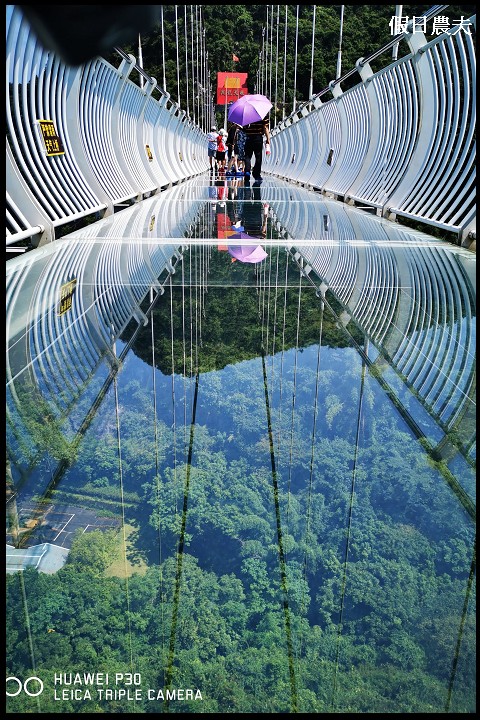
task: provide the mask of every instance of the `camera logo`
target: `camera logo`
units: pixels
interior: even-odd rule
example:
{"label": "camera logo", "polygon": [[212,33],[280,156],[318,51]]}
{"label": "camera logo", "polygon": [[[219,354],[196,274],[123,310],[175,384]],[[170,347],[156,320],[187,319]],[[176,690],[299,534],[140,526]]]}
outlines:
{"label": "camera logo", "polygon": [[18,678],[14,676],[11,676],[6,678],[6,695],[9,697],[15,697],[23,690],[25,694],[31,697],[36,697],[42,693],[44,688],[42,680],[36,676],[32,676],[28,678],[23,682]]}

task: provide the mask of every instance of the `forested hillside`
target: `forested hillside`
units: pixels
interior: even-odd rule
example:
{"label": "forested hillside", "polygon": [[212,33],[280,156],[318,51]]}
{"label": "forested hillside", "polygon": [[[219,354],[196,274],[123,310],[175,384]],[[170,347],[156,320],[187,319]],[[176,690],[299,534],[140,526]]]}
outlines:
{"label": "forested hillside", "polygon": [[[341,5],[315,5],[315,28],[313,24],[313,5],[272,5],[212,4],[208,5],[163,6],[163,43],[160,23],[141,39],[143,68],[162,85],[164,70],[166,87],[172,98],[185,107],[188,80],[200,75],[198,68],[204,60],[199,54],[198,47],[204,47],[208,57],[208,67],[213,98],[215,94],[217,72],[243,72],[256,77],[260,66],[271,97],[276,93],[279,109],[283,111],[283,89],[285,85],[285,114],[293,110],[294,90],[297,103],[308,99],[311,79],[313,95],[325,88],[336,76],[340,37]],[[344,5],[341,51],[342,75],[352,69],[359,58],[368,56],[392,40],[391,23],[396,5]],[[462,18],[468,18],[476,12],[474,5],[452,5],[442,12],[451,28]],[[403,5],[402,17],[420,16],[430,9],[431,5]],[[371,64],[377,70],[392,61],[392,50]],[[432,20],[426,26],[428,40],[434,39]],[[134,44],[125,50],[138,57],[138,46]],[[405,54],[407,49],[405,42],[398,53]],[[199,41],[199,36],[204,30],[206,42]],[[191,101],[194,93],[190,87],[189,96]],[[312,43],[314,49],[312,74]]]}

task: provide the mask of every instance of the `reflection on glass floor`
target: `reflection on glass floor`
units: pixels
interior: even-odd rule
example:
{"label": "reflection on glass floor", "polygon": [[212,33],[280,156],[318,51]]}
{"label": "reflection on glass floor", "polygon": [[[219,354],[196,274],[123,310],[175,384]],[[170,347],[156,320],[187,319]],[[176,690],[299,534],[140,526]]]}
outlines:
{"label": "reflection on glass floor", "polygon": [[[110,647],[117,663],[133,663],[150,687],[197,687],[209,697],[215,712],[470,712],[474,706],[474,679],[475,403],[475,254],[281,181],[266,180],[260,188],[243,187],[243,180],[188,181],[7,264],[7,572],[23,569],[24,589],[12,582],[8,603],[22,602],[34,619],[22,632],[35,653],[37,674],[47,666],[52,647],[45,647],[38,603],[46,603],[54,585],[40,587],[32,572],[61,578],[71,566],[88,575],[94,569],[99,593],[121,592],[114,614],[121,639],[110,639],[105,610],[97,607],[99,638]],[[59,630],[62,621],[83,638],[85,618],[64,618],[53,608],[46,624]],[[138,703],[138,711],[186,711],[159,702]],[[223,699],[216,679],[220,671],[231,695]],[[66,598],[79,591],[65,574]],[[204,712],[206,705],[191,703],[192,712]],[[84,586],[84,603],[95,602]],[[209,669],[199,677],[197,660]]]}

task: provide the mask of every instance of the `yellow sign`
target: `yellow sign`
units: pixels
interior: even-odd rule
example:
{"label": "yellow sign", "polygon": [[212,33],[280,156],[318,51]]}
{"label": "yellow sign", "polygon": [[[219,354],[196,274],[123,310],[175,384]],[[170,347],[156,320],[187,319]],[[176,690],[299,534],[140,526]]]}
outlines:
{"label": "yellow sign", "polygon": [[76,287],[77,279],[73,279],[61,286],[60,291],[60,299],[57,310],[57,316],[60,316],[67,312],[70,308],[71,310],[73,295]]}
{"label": "yellow sign", "polygon": [[152,232],[155,224],[155,215],[152,215],[150,221],[149,228],[149,232]]}
{"label": "yellow sign", "polygon": [[233,88],[239,88],[243,85],[242,84],[240,77],[236,76],[234,77],[226,77],[224,87],[232,89]]}
{"label": "yellow sign", "polygon": [[153,161],[153,155],[150,148],[148,144],[146,145],[145,145],[148,158],[148,159],[150,162]]}
{"label": "yellow sign", "polygon": [[46,150],[47,156],[51,156],[65,154],[65,151],[62,142],[56,132],[53,121],[49,120],[38,120]]}

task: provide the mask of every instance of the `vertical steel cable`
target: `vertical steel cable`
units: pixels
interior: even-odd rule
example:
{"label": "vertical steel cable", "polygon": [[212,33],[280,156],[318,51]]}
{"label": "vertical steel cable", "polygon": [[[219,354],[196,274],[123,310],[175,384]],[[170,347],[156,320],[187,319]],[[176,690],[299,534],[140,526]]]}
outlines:
{"label": "vertical steel cable", "polygon": [[[158,440],[157,413],[156,382],[155,347],[154,320],[153,308],[150,315],[151,333],[152,357],[152,379],[153,401],[154,425],[155,464],[155,470],[156,476],[158,479],[159,471]],[[150,303],[152,306],[153,300],[153,286],[150,289]],[[161,558],[160,563],[161,565]]]}
{"label": "vertical steel cable", "polygon": [[[177,554],[177,561],[173,602],[171,631],[170,635],[169,654],[166,673],[165,688],[169,691],[173,680],[173,666],[175,653],[176,633],[178,618],[178,614],[183,561],[189,492],[193,450],[194,432],[195,428],[197,400],[198,396],[199,374],[197,364],[195,379],[195,386],[192,410],[192,419],[190,429],[190,433],[183,501],[182,519]],[[167,691],[164,706],[167,712],[168,711],[171,693]]]}
{"label": "vertical steel cable", "polygon": [[198,332],[199,328],[198,311],[199,302],[198,301],[198,246],[196,246],[195,259],[194,265],[195,275],[195,367],[198,367],[198,351],[199,337]]}
{"label": "vertical steel cable", "polygon": [[274,6],[271,4],[271,12],[270,14],[271,18],[270,41],[270,60],[269,83],[269,93],[268,97],[272,99],[272,74],[273,52],[273,10]]}
{"label": "vertical steel cable", "polygon": [[[300,616],[303,616],[305,610],[307,579],[308,564],[307,557],[307,548],[309,540],[313,482],[313,474],[315,450],[316,432],[318,408],[318,395],[321,347],[323,331],[324,305],[323,298],[320,301],[320,321],[318,345],[316,371],[315,389],[312,432],[309,477],[309,483],[307,504],[305,534],[305,547],[303,569],[303,583],[300,607]],[[300,657],[301,657],[303,638],[303,633],[300,639]]]}
{"label": "vertical steel cable", "polygon": [[[200,112],[199,123],[202,128],[205,128],[205,121],[204,117],[205,109],[205,86],[204,69],[205,47],[205,28],[203,27],[202,10],[201,6],[199,10],[200,20],[200,27],[201,49],[200,55],[201,59],[199,71],[199,81],[198,90],[200,97]],[[197,76],[198,78],[198,71]]]}
{"label": "vertical steel cable", "polygon": [[265,50],[264,59],[264,94],[268,94],[268,59],[269,51],[268,53],[269,37],[269,5],[266,5],[266,22],[264,30],[265,30],[265,42],[264,46]]}
{"label": "vertical steel cable", "polygon": [[[195,5],[195,20],[196,42],[196,65],[197,71],[196,76],[198,76],[199,58],[199,34],[198,11],[198,5]],[[199,110],[198,95],[197,98],[197,111],[194,117],[198,118],[199,114]]]}
{"label": "vertical steel cable", "polygon": [[293,113],[296,109],[296,97],[297,75],[298,48],[298,32],[299,10],[299,4],[296,7],[296,23],[295,46],[295,50],[294,73],[294,77],[293,100]]}
{"label": "vertical steel cable", "polygon": [[284,43],[284,50],[283,73],[283,101],[282,120],[284,120],[286,115],[285,111],[286,101],[286,68],[287,46],[287,37],[288,15],[288,4],[285,7],[285,20]]}
{"label": "vertical steel cable", "polygon": [[312,41],[311,64],[310,77],[309,96],[309,100],[313,95],[313,85],[314,63],[315,36],[316,14],[316,7],[314,4],[313,8],[312,29]]}
{"label": "vertical steel cable", "polygon": [[125,579],[126,596],[127,606],[128,632],[128,638],[130,654],[130,664],[132,676],[134,672],[133,651],[132,639],[131,616],[129,590],[129,585],[127,569],[126,539],[125,518],[124,488],[123,483],[123,466],[121,446],[120,420],[119,413],[118,388],[117,373],[116,372],[113,379],[114,387],[115,408],[116,420],[118,459],[120,487],[122,522],[123,544],[123,555]]}
{"label": "vertical steel cable", "polygon": [[283,369],[285,349],[285,338],[286,316],[287,297],[288,279],[289,255],[286,253],[285,278],[284,298],[283,311],[282,334],[282,349],[281,356],[280,375],[279,398],[279,421],[278,444],[278,451],[279,453],[281,448],[282,426],[281,420],[282,414],[283,379]]}
{"label": "vertical steel cable", "polygon": [[266,311],[267,284],[266,261],[264,260],[259,265],[260,269],[261,287],[260,286],[261,308],[261,313],[259,310],[259,317],[261,320],[261,348],[265,351],[265,355],[268,351],[268,339],[264,340],[268,337],[268,321],[265,319],[268,314],[268,310]]}
{"label": "vertical steel cable", "polygon": [[339,48],[337,57],[336,78],[337,79],[341,77],[342,57],[342,46],[343,32],[344,10],[345,5],[341,5],[340,25],[339,40]]}
{"label": "vertical steel cable", "polygon": [[191,33],[190,31],[191,43],[191,50],[192,82],[192,112],[193,120],[195,123],[195,74],[194,51],[194,26],[193,11],[193,7],[191,4],[190,9],[190,25]]}
{"label": "vertical steel cable", "polygon": [[[142,52],[141,35],[139,32],[138,37],[138,63],[139,67],[143,69],[143,57]],[[144,84],[144,78],[142,74],[139,74],[139,80],[140,88],[142,88],[143,90]]]}
{"label": "vertical steel cable", "polygon": [[208,125],[208,91],[207,87],[208,83],[207,70],[207,61],[208,55],[206,49],[206,31],[203,27],[203,33],[202,74],[203,98],[202,105],[203,129],[206,130]]}
{"label": "vertical steel cable", "polygon": [[289,468],[287,488],[288,499],[287,502],[287,529],[288,531],[289,519],[290,491],[293,456],[294,421],[296,398],[297,372],[297,365],[299,338],[300,316],[301,306],[302,284],[302,275],[300,272],[299,279],[299,284],[296,331],[294,368],[294,373],[292,397],[291,417],[290,440]]}
{"label": "vertical steel cable", "polygon": [[280,5],[277,5],[277,21],[276,44],[275,67],[275,81],[274,104],[274,127],[276,127],[277,121],[277,115],[278,93],[278,80],[279,40],[279,34],[280,12]]}
{"label": "vertical steel cable", "polygon": [[267,305],[266,330],[266,340],[265,344],[266,348],[266,353],[269,354],[269,334],[270,312],[271,286],[271,277],[272,259],[272,255],[273,254],[269,253],[269,257],[268,282]]}
{"label": "vertical steel cable", "polygon": [[166,93],[166,81],[165,58],[165,47],[164,28],[164,24],[163,5],[161,5],[161,27],[162,49],[162,59],[163,81],[163,89]]}
{"label": "vertical steel cable", "polygon": [[[18,575],[22,596],[22,602],[28,641],[28,645],[29,649],[31,666],[33,672],[36,672],[36,665],[34,652],[32,635],[26,593],[23,570],[18,573]],[[39,695],[35,698],[39,714],[41,713]]]}
{"label": "vertical steel cable", "polygon": [[458,662],[460,653],[461,641],[466,620],[469,601],[476,573],[476,536],[475,534],[472,558],[464,603],[462,611],[461,619],[455,652],[452,667],[445,708],[446,713],[450,712],[451,700]]}
{"label": "vertical steel cable", "polygon": [[190,312],[190,377],[193,377],[193,309],[192,286],[192,252],[193,248],[191,248],[189,255],[189,290]]}
{"label": "vertical steel cable", "polygon": [[184,256],[182,253],[182,335],[183,357],[183,373],[184,395],[184,453],[186,452],[187,442],[187,436],[186,432],[187,422],[186,416],[187,408],[186,376],[187,372],[186,367],[186,348],[185,325],[185,267]]}
{"label": "vertical steel cable", "polygon": [[[293,645],[292,638],[290,610],[289,606],[286,555],[283,544],[283,533],[282,529],[277,472],[275,454],[273,431],[266,365],[266,354],[268,350],[268,339],[266,341],[267,348],[263,342],[265,319],[266,271],[266,263],[262,263],[263,267],[263,297],[261,320],[261,346],[262,366],[264,390],[271,465],[273,497],[274,501],[277,533],[277,543],[279,558],[279,565],[283,598],[283,605],[287,653],[289,669],[292,712],[298,712],[298,702],[297,685],[295,673]],[[265,335],[268,338],[268,320]],[[262,272],[260,269],[259,276],[261,285]],[[269,292],[271,284],[270,272],[269,274]],[[267,319],[269,316],[269,303],[267,303],[268,310]],[[270,270],[271,268],[271,253],[270,255]],[[262,290],[260,286],[260,295]]]}
{"label": "vertical steel cable", "polygon": [[176,43],[176,53],[177,75],[177,101],[179,106],[181,106],[180,78],[179,71],[180,66],[179,61],[179,43],[178,22],[177,5],[175,5],[175,21]]}
{"label": "vertical steel cable", "polygon": [[[163,597],[163,571],[162,567],[163,557],[162,548],[161,515],[160,510],[161,494],[159,468],[158,437],[157,404],[156,380],[155,344],[154,321],[153,306],[150,313],[151,327],[152,365],[153,413],[154,411],[154,434],[155,456],[156,500],[158,511],[158,523],[157,527],[158,543],[158,562],[160,574],[160,597]],[[162,654],[164,650],[165,636],[164,603],[161,601],[161,620]],[[153,293],[153,286],[150,289],[150,305],[152,306],[154,300]]]}
{"label": "vertical steel cable", "polygon": [[170,313],[171,335],[171,381],[172,403],[173,442],[173,475],[174,483],[175,505],[175,512],[177,515],[177,468],[176,445],[176,416],[175,407],[176,403],[175,394],[175,372],[174,349],[174,334],[173,311],[173,296],[172,277],[170,273],[169,281],[170,295]]}
{"label": "vertical steel cable", "polygon": [[268,323],[267,325],[267,329],[264,331],[265,325],[265,320],[266,294],[267,296],[266,287],[266,262],[262,261],[260,268],[260,276],[262,279],[259,298],[259,315],[262,320],[261,346],[264,347],[264,333],[268,339]]}
{"label": "vertical steel cable", "polygon": [[353,515],[353,506],[357,468],[358,452],[363,402],[366,368],[366,364],[365,357],[368,357],[368,341],[366,341],[362,363],[360,393],[357,417],[354,457],[353,461],[349,508],[347,526],[347,534],[345,548],[341,589],[340,609],[337,636],[337,642],[332,695],[332,710],[335,709],[339,660],[340,643],[343,627],[343,618],[347,575],[348,557],[350,546],[352,521]]}
{"label": "vertical steel cable", "polygon": [[272,352],[272,383],[271,392],[273,396],[273,385],[275,377],[274,366],[274,362],[276,346],[277,315],[278,286],[279,260],[280,248],[277,246],[276,270],[275,275],[275,297],[274,304],[273,327]]}
{"label": "vertical steel cable", "polygon": [[288,597],[288,584],[287,579],[286,556],[283,545],[283,533],[281,523],[281,518],[276,465],[273,437],[273,432],[268,391],[268,382],[267,378],[264,347],[262,349],[262,364],[267,421],[272,477],[273,495],[275,510],[277,533],[277,542],[279,557],[279,563],[283,601],[284,618],[290,681],[290,690],[292,710],[294,713],[298,711],[298,698],[297,685],[295,673],[290,611]]}
{"label": "vertical steel cable", "polygon": [[[189,81],[188,58],[188,52],[187,29],[187,7],[185,4],[184,9],[184,30],[185,52],[185,61],[186,83],[186,106],[187,116],[190,117],[189,98]],[[192,74],[193,72],[193,65],[192,67]]]}

